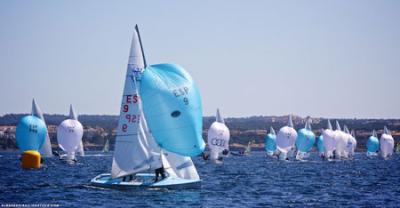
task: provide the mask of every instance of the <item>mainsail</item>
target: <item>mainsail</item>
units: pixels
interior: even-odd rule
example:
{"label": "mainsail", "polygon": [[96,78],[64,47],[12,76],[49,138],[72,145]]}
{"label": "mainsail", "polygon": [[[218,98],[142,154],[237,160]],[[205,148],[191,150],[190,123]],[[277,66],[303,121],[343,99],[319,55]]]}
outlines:
{"label": "mainsail", "polygon": [[[46,132],[46,137],[44,143],[40,149],[39,151],[42,157],[53,157],[52,150],[50,139],[47,130]],[[46,125],[43,114],[41,110],[34,99],[32,101],[32,115],[37,117],[40,118]]]}
{"label": "mainsail", "polygon": [[160,150],[149,131],[143,111],[142,106],[142,99],[139,93],[142,81],[142,75],[145,67],[144,58],[140,42],[138,29],[136,25],[133,37],[125,80],[125,84],[122,99],[119,119],[116,138],[115,149],[111,173],[112,177],[115,178],[161,167],[162,165],[161,161]]}

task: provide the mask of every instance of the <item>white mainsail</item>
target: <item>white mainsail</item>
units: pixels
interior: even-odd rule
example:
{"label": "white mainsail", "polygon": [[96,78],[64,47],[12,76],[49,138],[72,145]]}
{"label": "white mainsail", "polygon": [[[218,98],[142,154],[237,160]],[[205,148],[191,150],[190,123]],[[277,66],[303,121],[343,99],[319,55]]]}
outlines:
{"label": "white mainsail", "polygon": [[[52,151],[51,144],[48,132],[47,131],[45,141],[41,148],[39,150],[42,157],[52,157],[53,155]],[[35,100],[36,99],[33,99],[32,104],[32,115],[33,115],[39,118],[45,123],[46,123],[44,119],[44,118],[43,114],[41,110],[37,104]]]}
{"label": "white mainsail", "polygon": [[122,177],[123,176],[158,168],[162,166],[160,153],[160,149],[149,131],[143,112],[143,110],[139,93],[140,89],[140,79],[145,67],[145,61],[142,50],[137,25],[133,35],[125,82],[124,91],[123,93],[117,132],[114,155],[111,172],[112,178]]}

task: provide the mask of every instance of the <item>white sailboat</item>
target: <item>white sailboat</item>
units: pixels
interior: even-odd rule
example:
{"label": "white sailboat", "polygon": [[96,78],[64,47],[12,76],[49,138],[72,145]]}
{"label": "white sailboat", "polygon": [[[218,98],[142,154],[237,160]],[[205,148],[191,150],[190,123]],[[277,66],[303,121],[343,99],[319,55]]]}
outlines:
{"label": "white sailboat", "polygon": [[79,152],[79,145],[82,144],[83,130],[83,128],[81,124],[77,119],[77,117],[71,105],[70,108],[70,113],[69,118],[65,120],[58,126],[57,131],[57,138],[59,146],[65,153],[66,151],[66,155],[61,155],[60,158],[61,159],[68,161],[76,161],[76,153]]}
{"label": "white sailboat", "polygon": [[[46,133],[46,137],[43,145],[42,146],[39,151],[42,157],[49,158],[53,156],[52,150],[51,143],[48,132]],[[43,114],[41,110],[34,99],[33,98],[32,105],[32,115],[33,115],[39,118],[46,124]]]}
{"label": "white sailboat", "polygon": [[288,125],[281,128],[278,133],[276,138],[276,142],[277,148],[279,152],[279,159],[282,160],[287,160],[290,156],[294,155],[294,151],[296,139],[298,135],[296,131],[293,127],[294,126],[293,124],[292,117],[293,116],[289,115]]}
{"label": "white sailboat", "polygon": [[391,157],[393,153],[394,149],[394,140],[389,129],[385,126],[384,127],[384,131],[380,138],[380,142],[379,140],[380,146],[380,153],[381,155],[385,160]]}
{"label": "white sailboat", "polygon": [[[144,55],[138,28],[136,25],[133,36],[122,101],[111,173],[101,174],[91,180],[91,185],[110,188],[145,187],[167,187],[171,188],[196,187],[202,182],[190,157],[200,154],[204,150],[205,144],[201,137],[202,122],[200,98],[197,88],[189,75],[180,67],[170,64],[164,64],[147,66]],[[166,176],[161,180],[157,180],[153,170],[165,170]],[[167,82],[172,77],[174,82]]]}
{"label": "white sailboat", "polygon": [[324,148],[325,150],[325,158],[329,160],[334,158],[334,152],[336,149],[336,143],[335,133],[333,130],[330,120],[328,118],[327,124],[327,128],[322,132]]}
{"label": "white sailboat", "polygon": [[216,121],[212,123],[208,131],[208,145],[210,149],[210,159],[215,162],[217,163],[222,160],[224,156],[226,156],[229,152],[229,144],[230,134],[229,130],[225,124],[224,120],[220,114],[219,109],[217,109],[216,117]]}

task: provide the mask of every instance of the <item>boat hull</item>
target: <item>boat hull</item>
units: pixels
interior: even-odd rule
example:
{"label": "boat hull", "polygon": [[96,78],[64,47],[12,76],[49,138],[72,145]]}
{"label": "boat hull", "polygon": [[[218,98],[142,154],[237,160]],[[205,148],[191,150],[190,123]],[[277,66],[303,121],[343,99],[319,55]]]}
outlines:
{"label": "boat hull", "polygon": [[[169,176],[164,179],[154,183],[155,174],[149,173],[141,173],[137,174],[130,180],[123,180],[124,177],[112,179],[111,174],[105,173],[107,174],[101,174],[90,180],[90,184],[93,186],[105,188],[122,189],[147,188],[162,188],[177,189],[200,188],[201,184],[201,180],[197,179],[185,179],[174,177]],[[129,178],[129,176],[126,177]]]}

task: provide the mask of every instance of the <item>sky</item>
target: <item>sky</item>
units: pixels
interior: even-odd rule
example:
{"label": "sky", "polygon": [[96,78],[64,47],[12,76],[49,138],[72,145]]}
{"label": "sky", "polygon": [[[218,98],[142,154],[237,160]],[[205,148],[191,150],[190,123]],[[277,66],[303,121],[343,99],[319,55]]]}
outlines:
{"label": "sky", "polygon": [[129,0],[107,1],[50,0],[42,1],[2,0],[0,6],[0,115],[11,113],[29,113],[33,96],[45,113],[68,114],[69,104],[73,104],[79,114],[107,114],[118,115],[131,39],[135,24],[139,25],[148,64],[173,63],[181,65],[190,73],[201,90],[204,116],[214,115],[216,108],[220,108],[222,115],[226,117],[244,117],[258,115],[282,115],[293,114],[303,116],[342,118],[400,118],[400,1],[390,0],[337,1],[333,0],[321,1],[269,1],[265,0],[253,1],[222,0],[218,1],[133,1]]}

